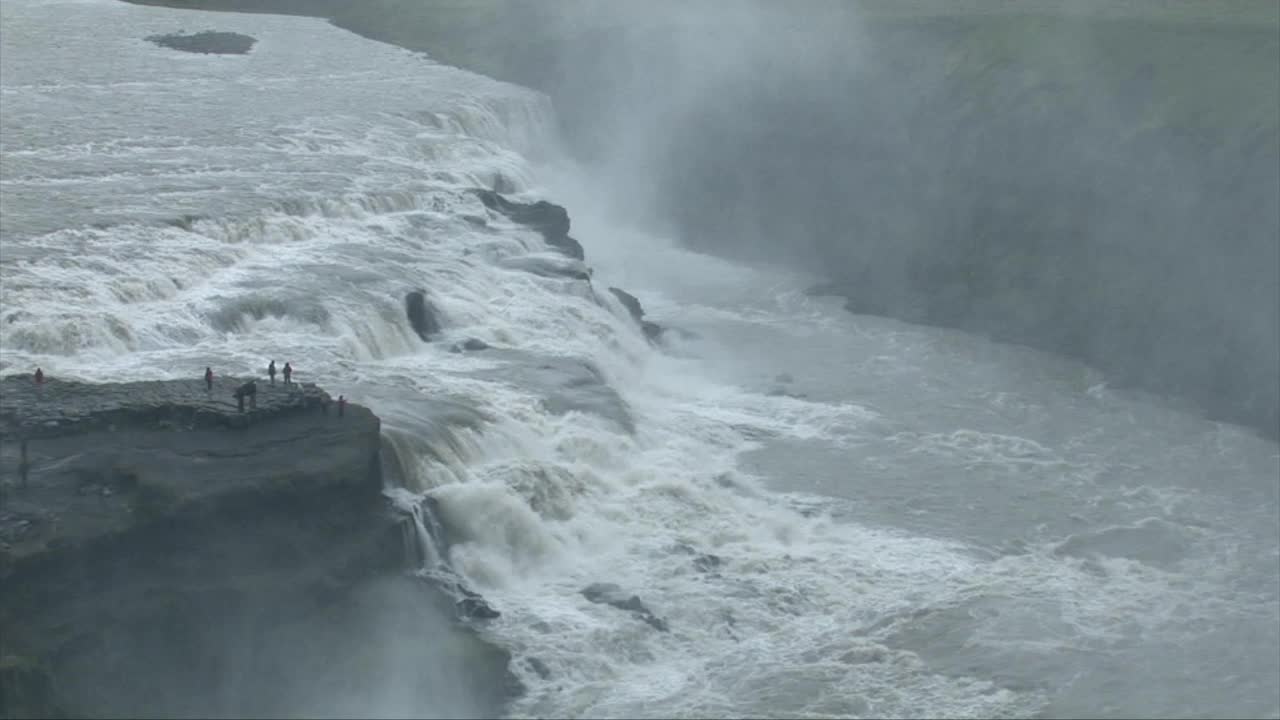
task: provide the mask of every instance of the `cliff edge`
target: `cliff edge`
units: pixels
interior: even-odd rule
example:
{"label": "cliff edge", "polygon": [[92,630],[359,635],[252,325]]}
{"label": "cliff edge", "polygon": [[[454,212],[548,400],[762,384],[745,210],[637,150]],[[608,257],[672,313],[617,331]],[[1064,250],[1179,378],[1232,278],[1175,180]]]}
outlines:
{"label": "cliff edge", "polygon": [[350,404],[341,418],[324,391],[312,385],[258,385],[256,406],[239,412],[232,393],[243,380],[221,379],[208,391],[201,380],[100,384],[52,380],[38,386],[26,376],[0,380],[0,716],[149,716],[422,714],[493,715],[501,708],[507,657],[458,624],[450,611],[452,601],[428,583],[404,573],[411,523],[382,496],[379,419],[366,408]]}

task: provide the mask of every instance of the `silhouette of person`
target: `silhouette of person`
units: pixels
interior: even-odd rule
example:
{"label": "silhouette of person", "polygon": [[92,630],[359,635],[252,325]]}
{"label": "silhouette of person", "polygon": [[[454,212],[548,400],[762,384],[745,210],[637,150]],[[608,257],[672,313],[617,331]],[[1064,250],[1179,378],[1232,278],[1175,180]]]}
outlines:
{"label": "silhouette of person", "polygon": [[286,362],[283,369],[283,381],[286,386],[292,384],[292,376],[293,370],[290,363]]}
{"label": "silhouette of person", "polygon": [[36,384],[43,384],[45,379],[44,373],[40,367],[37,368],[34,374],[34,380]]}
{"label": "silhouette of person", "polygon": [[343,417],[346,404],[345,396],[340,395],[337,401],[337,413],[339,417]]}
{"label": "silhouette of person", "polygon": [[238,412],[244,412],[244,401],[247,396],[249,400],[250,409],[256,409],[256,382],[252,380],[243,384],[236,389],[233,394],[237,400]]}
{"label": "silhouette of person", "polygon": [[213,383],[213,373],[210,367],[206,367],[204,375],[205,383],[206,381],[207,391],[211,391]]}
{"label": "silhouette of person", "polygon": [[274,385],[276,370],[274,360],[269,362],[268,371],[267,369],[270,380],[270,383]]}

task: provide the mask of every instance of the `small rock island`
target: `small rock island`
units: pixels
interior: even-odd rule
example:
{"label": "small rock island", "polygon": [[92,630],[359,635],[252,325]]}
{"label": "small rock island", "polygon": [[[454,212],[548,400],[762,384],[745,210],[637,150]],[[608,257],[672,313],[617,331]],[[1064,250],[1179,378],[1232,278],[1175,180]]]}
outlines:
{"label": "small rock island", "polygon": [[220,31],[205,31],[193,34],[173,33],[147,36],[146,40],[164,47],[185,52],[208,54],[247,54],[258,40],[250,36],[237,33]]}

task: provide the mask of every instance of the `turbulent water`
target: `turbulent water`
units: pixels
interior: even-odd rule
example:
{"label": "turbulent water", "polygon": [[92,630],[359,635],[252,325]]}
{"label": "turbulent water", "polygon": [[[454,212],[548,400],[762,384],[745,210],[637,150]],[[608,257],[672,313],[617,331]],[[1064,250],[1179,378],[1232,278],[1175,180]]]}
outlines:
{"label": "turbulent water", "polygon": [[[510,707],[514,716],[1280,716],[1280,452],[1275,444],[1156,399],[1114,391],[1092,370],[1064,360],[951,332],[844,313],[835,300],[805,296],[810,279],[686,252],[676,242],[611,223],[608,208],[626,203],[560,156],[546,98],[303,18],[182,12],[97,0],[6,0],[0,7],[1,272],[0,371],[112,380],[259,372],[269,359],[292,362],[298,377],[375,409],[404,474],[394,496],[434,495],[452,542],[450,562],[503,614],[481,632],[510,651],[527,692]],[[558,257],[536,234],[486,214],[469,189],[501,179],[523,197],[565,204],[594,271],[593,283],[527,272],[527,264]],[[253,34],[259,43],[244,56],[182,54],[144,41],[145,35],[212,28]],[[669,623],[665,633],[579,592],[593,582],[615,583]],[[440,341],[424,344],[405,321],[403,295],[425,288],[446,322]],[[625,287],[669,330],[664,347],[651,347],[605,287]],[[392,698],[369,714],[433,715]],[[495,351],[449,353],[467,337],[487,341]]]}

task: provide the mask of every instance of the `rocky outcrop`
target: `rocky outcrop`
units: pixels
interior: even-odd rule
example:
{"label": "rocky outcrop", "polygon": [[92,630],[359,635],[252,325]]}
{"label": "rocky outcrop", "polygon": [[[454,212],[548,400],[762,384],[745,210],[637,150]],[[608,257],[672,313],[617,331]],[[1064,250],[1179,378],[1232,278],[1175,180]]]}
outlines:
{"label": "rocky outcrop", "polygon": [[[568,213],[564,207],[545,201],[522,203],[510,200],[493,190],[479,188],[472,191],[487,208],[540,233],[548,244],[558,249],[571,260],[557,261],[543,257],[511,257],[503,260],[503,265],[545,277],[590,281],[593,273],[583,262],[584,254],[581,244],[569,236],[570,222]],[[610,287],[609,291],[622,303],[648,340],[656,343],[663,336],[664,328],[656,323],[644,319],[645,314],[638,298],[616,287]]]}
{"label": "rocky outcrop", "polygon": [[591,272],[581,261],[544,255],[542,256],[521,256],[505,258],[501,261],[501,265],[508,268],[519,270],[543,277],[558,278],[590,282]]}
{"label": "rocky outcrop", "polygon": [[406,315],[412,327],[421,339],[425,341],[431,341],[431,336],[441,331],[441,323],[438,309],[427,299],[425,291],[415,290],[406,294],[405,301]]}
{"label": "rocky outcrop", "polygon": [[450,351],[455,353],[483,351],[491,347],[489,344],[476,338],[469,338],[464,341],[457,343],[450,347]]}
{"label": "rocky outcrop", "polygon": [[644,334],[652,343],[660,339],[664,331],[660,325],[644,319],[645,313],[639,300],[629,293],[615,287],[609,287],[609,291],[621,302],[635,321],[641,328]]}
{"label": "rocky outcrop", "polygon": [[[311,385],[258,384],[256,408],[238,412],[231,392],[247,378],[218,378],[209,392],[202,379],[96,385],[52,379],[38,387],[26,376],[0,379],[0,636],[0,716],[160,716],[366,714],[416,714],[411,707],[388,707],[385,698],[403,690],[416,702],[449,714],[488,715],[500,713],[507,656],[458,626],[439,587],[404,576],[410,521],[391,507],[381,491],[380,420],[364,407],[350,404],[340,419],[324,391]],[[392,670],[411,674],[410,689],[387,687]],[[429,668],[454,662],[447,681]]]}
{"label": "rocky outcrop", "polygon": [[231,32],[205,31],[200,33],[190,34],[175,33],[169,34],[147,36],[146,40],[163,47],[186,52],[208,54],[247,54],[258,40],[250,36]]}
{"label": "rocky outcrop", "polygon": [[626,595],[617,584],[609,583],[593,583],[581,591],[583,596],[590,602],[608,605],[631,613],[637,618],[659,631],[664,632],[668,631],[667,623],[662,619],[654,615],[636,595]]}
{"label": "rocky outcrop", "polygon": [[564,207],[545,201],[538,201],[527,204],[509,200],[497,192],[485,189],[477,189],[473,191],[486,207],[505,216],[512,221],[539,232],[547,243],[569,257],[579,260],[585,259],[583,248],[578,241],[569,236],[570,222],[568,214]]}
{"label": "rocky outcrop", "polygon": [[609,287],[608,289],[622,304],[628,311],[632,318],[638,322],[642,321],[644,315],[644,311],[638,299],[632,295],[616,287]]}
{"label": "rocky outcrop", "polygon": [[701,552],[686,543],[681,542],[675,544],[672,548],[672,552],[693,557],[692,564],[694,568],[702,572],[709,573],[717,573],[722,567],[725,561],[720,556],[710,553]]}

